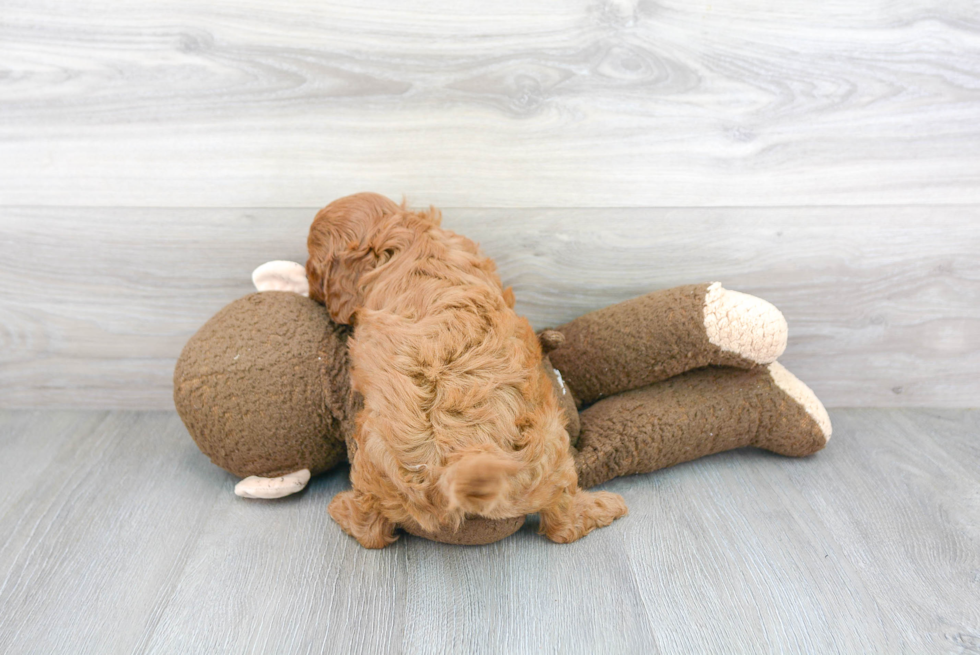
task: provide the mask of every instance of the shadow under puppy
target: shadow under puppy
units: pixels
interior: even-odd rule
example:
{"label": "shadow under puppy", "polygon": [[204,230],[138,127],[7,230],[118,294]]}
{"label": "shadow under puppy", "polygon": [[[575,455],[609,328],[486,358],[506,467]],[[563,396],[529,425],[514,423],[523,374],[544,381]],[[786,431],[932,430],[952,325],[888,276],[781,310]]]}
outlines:
{"label": "shadow under puppy", "polygon": [[412,212],[377,194],[362,193],[336,200],[318,213],[310,229],[307,269],[311,298],[325,304],[334,322],[355,326],[349,343],[352,389],[363,397],[351,452],[351,490],[338,494],[328,506],[331,516],[366,548],[381,548],[395,540],[396,525],[416,525],[429,532],[460,526],[467,515],[498,519],[540,513],[541,532],[554,542],[570,542],[628,513],[622,497],[608,492],[585,492],[580,489],[561,410],[541,363],[542,349],[528,321],[513,311],[513,293],[503,289],[494,263],[469,239],[440,228],[438,210]]}

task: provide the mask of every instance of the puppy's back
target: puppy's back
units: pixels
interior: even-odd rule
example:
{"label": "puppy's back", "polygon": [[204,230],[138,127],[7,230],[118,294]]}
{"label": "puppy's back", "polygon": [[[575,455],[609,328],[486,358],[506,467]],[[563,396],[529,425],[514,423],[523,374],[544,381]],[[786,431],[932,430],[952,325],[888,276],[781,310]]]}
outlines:
{"label": "puppy's back", "polygon": [[355,384],[365,399],[367,439],[376,438],[374,452],[387,466],[386,473],[408,493],[418,484],[438,485],[452,508],[487,516],[518,491],[512,482],[533,452],[525,451],[537,430],[563,430],[557,404],[549,403],[550,385],[541,386],[540,350],[530,325],[509,307],[492,261],[480,255],[474,243],[439,229],[412,259],[396,261],[375,284],[359,317],[351,348]]}

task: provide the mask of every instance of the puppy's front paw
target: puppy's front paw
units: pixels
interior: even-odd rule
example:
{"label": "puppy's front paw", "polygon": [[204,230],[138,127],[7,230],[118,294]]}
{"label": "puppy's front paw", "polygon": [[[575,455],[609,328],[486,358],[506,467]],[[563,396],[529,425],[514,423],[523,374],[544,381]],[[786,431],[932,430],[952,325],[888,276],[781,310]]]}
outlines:
{"label": "puppy's front paw", "polygon": [[597,523],[595,527],[603,527],[609,525],[615,520],[628,514],[628,509],[624,499],[620,495],[610,492],[601,491],[588,493],[592,498],[592,505],[588,513]]}
{"label": "puppy's front paw", "polygon": [[570,504],[566,508],[541,510],[542,530],[547,538],[558,543],[569,543],[575,541],[597,528],[608,526],[615,520],[627,514],[628,509],[623,498],[617,494],[609,492],[590,492],[578,491],[573,497]]}
{"label": "puppy's front paw", "polygon": [[395,525],[374,509],[373,504],[366,496],[355,491],[348,491],[337,494],[332,500],[328,507],[328,512],[346,533],[358,540],[361,545],[370,549],[381,549],[398,538],[394,533]]}

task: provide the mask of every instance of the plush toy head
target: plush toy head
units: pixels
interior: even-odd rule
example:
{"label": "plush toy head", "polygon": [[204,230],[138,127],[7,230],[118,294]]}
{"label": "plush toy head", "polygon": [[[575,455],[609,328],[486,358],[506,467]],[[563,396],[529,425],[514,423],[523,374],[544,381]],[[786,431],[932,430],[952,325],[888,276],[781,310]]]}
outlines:
{"label": "plush toy head", "polygon": [[347,459],[344,436],[352,431],[355,410],[349,389],[345,330],[331,322],[322,305],[291,291],[268,291],[247,296],[224,307],[187,342],[174,373],[174,399],[177,410],[198,446],[214,463],[239,477],[258,476],[270,478],[307,468],[313,476]]}

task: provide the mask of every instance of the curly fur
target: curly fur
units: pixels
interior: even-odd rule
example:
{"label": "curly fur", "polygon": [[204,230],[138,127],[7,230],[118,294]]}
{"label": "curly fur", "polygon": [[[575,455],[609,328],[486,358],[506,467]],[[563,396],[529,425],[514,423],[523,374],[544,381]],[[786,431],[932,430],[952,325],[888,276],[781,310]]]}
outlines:
{"label": "curly fur", "polygon": [[613,493],[580,491],[559,404],[541,365],[541,348],[528,322],[513,311],[513,295],[502,287],[493,261],[483,256],[474,242],[439,227],[438,210],[412,212],[379,195],[363,193],[339,199],[318,213],[310,230],[307,268],[311,298],[325,304],[335,322],[353,324],[355,332],[349,342],[352,387],[364,397],[364,408],[357,417],[351,468],[352,490],[336,495],[328,510],[343,529],[368,548],[381,548],[396,539],[395,526],[412,522],[428,531],[460,526],[468,514],[500,519],[540,512],[542,532],[552,541],[571,542],[627,513],[624,501]]}

